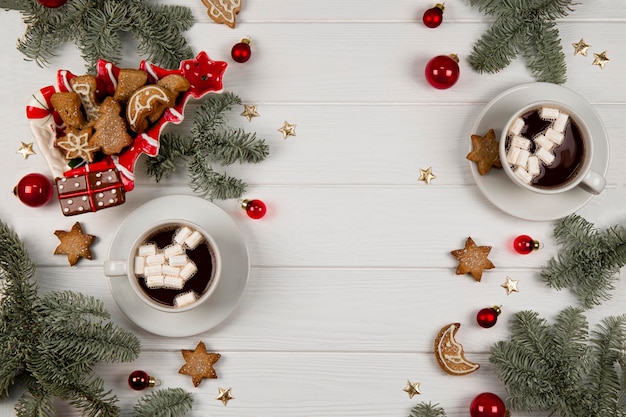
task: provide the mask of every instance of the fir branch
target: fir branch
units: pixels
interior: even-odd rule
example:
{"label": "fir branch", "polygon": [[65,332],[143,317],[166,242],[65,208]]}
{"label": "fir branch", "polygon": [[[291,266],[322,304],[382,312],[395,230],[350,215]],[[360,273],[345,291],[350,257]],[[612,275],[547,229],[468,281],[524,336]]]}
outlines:
{"label": "fir branch", "polygon": [[551,82],[557,84],[563,84],[566,80],[566,70],[565,55],[562,50],[558,31],[554,22],[533,22],[529,29],[532,34],[532,41],[525,44],[521,54],[525,57],[529,69],[537,81],[542,82]]}
{"label": "fir branch", "polygon": [[191,189],[202,197],[212,200],[217,199],[223,200],[233,198],[239,198],[246,191],[246,185],[242,180],[215,172],[210,165],[208,165],[202,156],[196,155],[189,159],[188,166]]}
{"label": "fir branch", "polygon": [[610,298],[616,282],[619,278],[618,272],[626,263],[626,230],[617,226],[602,231],[594,229],[593,224],[576,215],[571,215],[559,221],[555,226],[554,233],[556,239],[563,247],[556,257],[551,258],[541,273],[541,277],[548,286],[557,289],[570,288],[574,293],[584,308],[589,309]]}
{"label": "fir branch", "polygon": [[26,393],[19,398],[14,408],[16,412],[16,417],[55,417],[56,415],[54,408],[53,399],[52,397],[41,393],[33,393],[32,391]]}
{"label": "fir branch", "polygon": [[163,178],[168,178],[176,169],[180,165],[179,161],[185,157],[193,155],[194,151],[192,145],[193,139],[182,135],[170,133],[165,133],[161,136],[159,152],[157,156],[146,159],[147,173],[149,177],[154,177],[157,183]]}
{"label": "fir branch", "polygon": [[446,417],[447,415],[444,409],[438,406],[440,404],[436,404],[421,402],[414,406],[411,410],[409,417]]}
{"label": "fir branch", "polygon": [[182,417],[190,410],[193,404],[193,396],[179,388],[170,388],[158,390],[143,397],[137,402],[133,408],[132,417]]}

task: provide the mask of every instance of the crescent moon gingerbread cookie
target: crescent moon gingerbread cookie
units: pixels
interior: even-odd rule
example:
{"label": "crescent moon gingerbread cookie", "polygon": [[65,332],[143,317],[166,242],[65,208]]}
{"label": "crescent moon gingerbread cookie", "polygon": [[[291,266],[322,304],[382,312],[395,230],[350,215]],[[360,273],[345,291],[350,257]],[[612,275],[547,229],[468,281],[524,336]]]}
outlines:
{"label": "crescent moon gingerbread cookie", "polygon": [[460,323],[452,323],[443,327],[440,331],[434,342],[434,350],[437,361],[441,368],[449,374],[459,376],[471,373],[479,369],[480,365],[469,361],[465,358],[463,346],[455,340],[455,335],[460,327]]}

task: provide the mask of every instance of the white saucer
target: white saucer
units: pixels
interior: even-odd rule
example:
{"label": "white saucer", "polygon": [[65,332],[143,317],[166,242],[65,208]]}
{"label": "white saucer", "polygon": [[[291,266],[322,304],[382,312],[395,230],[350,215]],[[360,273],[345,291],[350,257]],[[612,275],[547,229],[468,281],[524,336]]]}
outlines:
{"label": "white saucer", "polygon": [[216,290],[207,301],[196,308],[187,311],[176,313],[164,312],[151,307],[140,299],[133,290],[127,276],[112,276],[108,278],[113,298],[120,309],[130,320],[140,327],[154,334],[172,337],[181,337],[194,335],[212,328],[220,323],[234,310],[240,299],[246,286],[249,274],[249,256],[242,233],[231,217],[217,206],[202,198],[183,195],[173,195],[154,199],[138,208],[129,215],[120,226],[111,242],[107,259],[125,259],[135,238],[148,226],[160,220],[187,220],[203,227],[210,233],[219,247],[222,257],[222,274]]}
{"label": "white saucer", "polygon": [[[516,110],[527,104],[540,100],[562,101],[578,111],[588,124],[594,140],[594,158],[591,168],[605,177],[607,172],[609,163],[609,142],[607,133],[598,113],[583,97],[564,87],[555,84],[535,82],[518,86],[505,91],[493,99],[480,114],[473,128],[472,134],[485,135],[490,128],[494,129],[497,139],[500,135],[504,124]],[[545,195],[522,189],[513,183],[502,170],[493,169],[483,176],[478,173],[476,164],[470,161],[470,169],[478,187],[489,201],[501,210],[519,218],[536,221],[547,221],[562,218],[581,208],[594,197],[579,187],[557,195]]]}

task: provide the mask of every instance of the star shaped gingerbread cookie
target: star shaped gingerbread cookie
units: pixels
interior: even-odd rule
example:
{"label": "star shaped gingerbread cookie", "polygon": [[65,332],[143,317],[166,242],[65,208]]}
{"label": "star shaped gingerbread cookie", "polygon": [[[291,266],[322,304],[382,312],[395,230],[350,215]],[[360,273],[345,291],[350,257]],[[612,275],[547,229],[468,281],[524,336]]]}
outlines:
{"label": "star shaped gingerbread cookie", "polygon": [[217,374],[213,367],[213,366],[219,359],[221,355],[217,353],[208,353],[205,345],[201,340],[194,350],[181,350],[183,356],[186,362],[179,370],[180,375],[181,374],[192,376],[192,381],[195,388],[201,383],[203,378],[217,378]]}
{"label": "star shaped gingerbread cookie", "polygon": [[476,135],[471,135],[472,146],[473,148],[466,158],[471,161],[477,163],[478,172],[482,175],[485,175],[492,167],[503,168],[499,156],[499,143],[495,138],[495,133],[493,129],[490,129],[484,136]]}
{"label": "star shaped gingerbread cookie", "polygon": [[91,244],[95,241],[96,237],[94,235],[84,234],[81,227],[80,223],[76,222],[72,227],[70,231],[56,230],[54,233],[61,242],[54,251],[54,254],[62,254],[67,256],[70,266],[72,266],[76,264],[80,258],[92,259],[92,255],[90,249]]}
{"label": "star shaped gingerbread cookie", "polygon": [[495,266],[487,257],[491,249],[491,246],[477,246],[470,236],[468,237],[464,248],[452,251],[450,252],[459,262],[456,272],[457,275],[461,275],[469,273],[476,281],[480,282],[482,277],[483,270],[495,268]]}

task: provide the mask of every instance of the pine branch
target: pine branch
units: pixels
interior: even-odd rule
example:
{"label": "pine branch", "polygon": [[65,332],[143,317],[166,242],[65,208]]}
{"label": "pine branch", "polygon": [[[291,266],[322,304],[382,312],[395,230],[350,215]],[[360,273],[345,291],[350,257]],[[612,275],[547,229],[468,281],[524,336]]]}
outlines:
{"label": "pine branch", "polygon": [[192,190],[201,196],[210,200],[217,199],[223,200],[233,198],[239,198],[245,191],[246,185],[242,180],[215,172],[206,162],[201,156],[196,155],[188,161],[188,166],[190,181],[190,186]]}
{"label": "pine branch", "polygon": [[414,406],[411,410],[409,417],[446,417],[447,415],[444,409],[438,406],[440,404],[436,404],[421,402]]}
{"label": "pine branch", "polygon": [[137,402],[133,408],[132,417],[182,417],[190,410],[193,404],[193,396],[179,388],[169,388],[167,389],[162,389],[146,395]]}
{"label": "pine branch", "polygon": [[529,69],[537,81],[544,82],[552,82],[558,84],[563,84],[566,80],[566,72],[565,55],[562,50],[558,31],[553,22],[535,22],[530,28],[532,34],[533,34],[522,50],[522,54],[525,58]]}
{"label": "pine branch", "polygon": [[211,160],[222,165],[230,165],[236,162],[260,163],[269,153],[269,148],[263,141],[258,141],[254,133],[248,133],[240,129],[223,132],[220,134],[204,135],[209,139],[205,142],[198,143],[198,151]]}
{"label": "pine branch", "polygon": [[193,139],[179,134],[166,133],[161,136],[159,152],[157,156],[146,159],[147,173],[149,177],[154,177],[157,183],[163,178],[168,178],[176,169],[180,165],[178,161],[194,154],[194,149],[192,145]]}
{"label": "pine branch", "polygon": [[32,391],[26,393],[19,398],[15,406],[16,417],[55,417],[56,415],[54,408],[53,399],[51,396],[41,393],[33,394]]}

